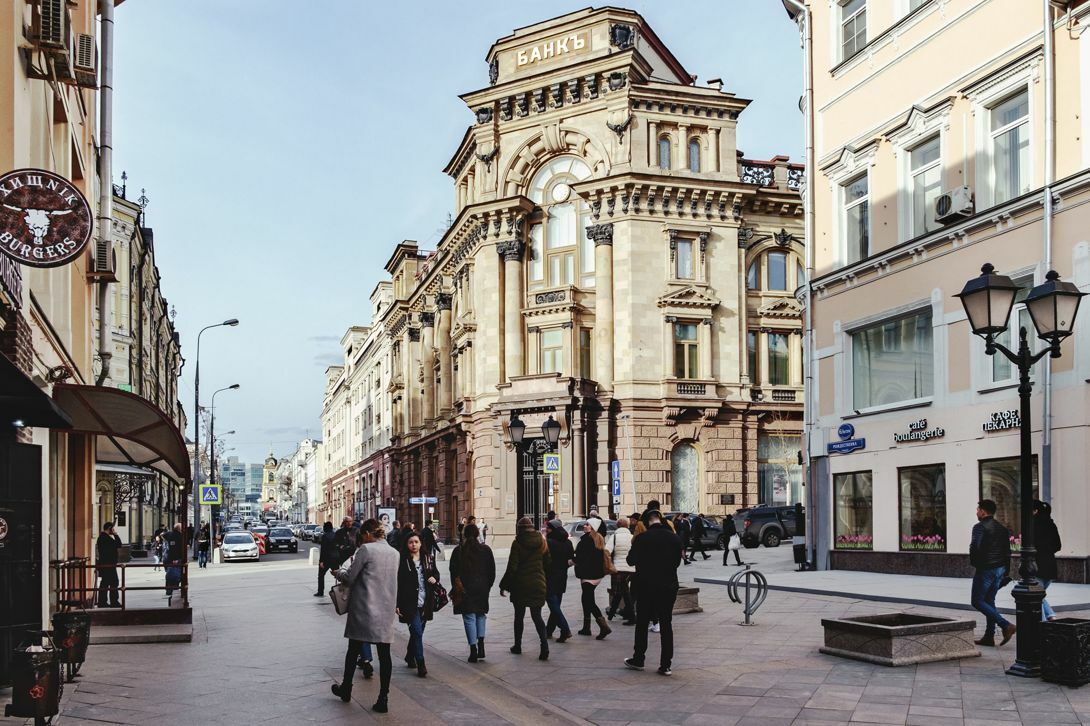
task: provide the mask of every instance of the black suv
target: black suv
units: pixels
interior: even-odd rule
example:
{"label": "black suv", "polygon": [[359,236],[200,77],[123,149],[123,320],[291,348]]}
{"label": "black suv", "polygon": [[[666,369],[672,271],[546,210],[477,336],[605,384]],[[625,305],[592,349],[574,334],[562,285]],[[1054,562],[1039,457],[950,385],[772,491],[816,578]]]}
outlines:
{"label": "black suv", "polygon": [[266,541],[266,552],[285,550],[295,554],[298,550],[298,542],[289,528],[283,527],[276,527],[269,531]]}
{"label": "black suv", "polygon": [[743,546],[750,548],[755,548],[762,544],[767,547],[778,547],[783,540],[793,537],[796,531],[795,506],[759,506],[753,508],[740,510],[734,515],[736,524]]}

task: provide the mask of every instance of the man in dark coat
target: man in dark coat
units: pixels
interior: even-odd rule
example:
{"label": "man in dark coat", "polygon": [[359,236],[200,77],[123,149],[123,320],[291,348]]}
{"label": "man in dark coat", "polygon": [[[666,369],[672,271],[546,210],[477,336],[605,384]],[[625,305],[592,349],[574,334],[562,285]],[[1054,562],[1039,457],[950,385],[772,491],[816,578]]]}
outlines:
{"label": "man in dark coat", "polygon": [[[118,590],[119,582],[116,566],[119,560],[119,551],[122,546],[121,538],[116,534],[113,522],[105,522],[96,542],[96,562],[99,575],[98,607],[121,607]],[[109,603],[107,603],[107,590],[109,590]]]}
{"label": "man in dark coat", "polygon": [[661,513],[653,510],[647,514],[648,529],[633,539],[626,562],[635,567],[637,621],[633,656],[624,661],[626,667],[636,670],[643,670],[647,644],[649,623],[656,618],[659,622],[661,637],[660,674],[668,676],[672,674],[671,668],[673,653],[672,612],[678,591],[677,572],[683,558],[682,541],[663,521]]}
{"label": "man in dark coat", "polygon": [[732,550],[730,548],[730,542],[732,537],[738,535],[737,527],[732,515],[728,514],[722,518],[724,543],[723,556],[723,566],[727,565],[729,552],[733,551],[736,562],[736,566],[741,566],[745,564],[740,557],[740,548]]}
{"label": "man in dark coat", "polygon": [[166,564],[171,565],[179,565],[184,558],[185,547],[183,535],[184,530],[182,523],[177,523],[173,529],[164,533],[163,537],[167,544],[165,555]]}
{"label": "man in dark coat", "polygon": [[675,530],[682,543],[683,557],[684,565],[692,563],[687,554],[691,537],[692,527],[687,514],[680,513],[674,517]]}
{"label": "man in dark coat", "polygon": [[692,552],[690,556],[690,561],[694,561],[698,550],[703,555],[704,561],[710,558],[706,551],[703,539],[706,535],[706,528],[703,514],[698,514],[690,519],[691,523],[691,544]]}
{"label": "man in dark coat", "polygon": [[1009,569],[1011,555],[1009,530],[993,518],[998,506],[992,499],[979,500],[976,512],[978,523],[973,527],[969,552],[971,565],[975,568],[971,597],[971,605],[986,617],[985,635],[975,643],[982,646],[996,646],[994,636],[996,625],[1000,627],[1003,637],[1000,645],[1006,644],[1016,632],[1016,626],[1005,619],[995,605],[995,598]]}
{"label": "man in dark coat", "polygon": [[386,542],[396,550],[400,548],[401,527],[400,522],[395,520],[392,524],[392,527],[386,535]]}
{"label": "man in dark coat", "polygon": [[422,548],[423,553],[430,556],[434,554],[440,549],[435,535],[431,527],[430,523],[426,523],[420,533]]}
{"label": "man in dark coat", "polygon": [[319,539],[319,559],[318,590],[313,596],[320,597],[325,594],[324,584],[326,574],[330,569],[334,569],[341,564],[337,561],[338,555],[336,536],[332,523],[328,521],[323,524],[323,531]]}
{"label": "man in dark coat", "polygon": [[[1037,577],[1045,591],[1058,576],[1058,570],[1056,560],[1056,553],[1060,551],[1062,547],[1060,536],[1055,523],[1051,516],[1051,507],[1048,503],[1037,500],[1033,504],[1034,536],[1037,553]],[[1055,620],[1055,613],[1047,600],[1042,600],[1042,620]]]}
{"label": "man in dark coat", "polygon": [[561,520],[554,519],[547,522],[547,530],[546,541],[550,556],[550,565],[546,571],[546,603],[550,612],[546,625],[547,637],[551,638],[554,631],[559,628],[561,632],[556,642],[563,643],[573,637],[570,627],[562,611],[562,602],[566,589],[569,569],[574,559],[574,548]]}
{"label": "man in dark coat", "polygon": [[335,538],[336,556],[331,564],[331,569],[339,568],[341,564],[347,560],[355,552],[357,536],[353,530],[353,522],[351,517],[344,517],[340,527],[335,534]]}

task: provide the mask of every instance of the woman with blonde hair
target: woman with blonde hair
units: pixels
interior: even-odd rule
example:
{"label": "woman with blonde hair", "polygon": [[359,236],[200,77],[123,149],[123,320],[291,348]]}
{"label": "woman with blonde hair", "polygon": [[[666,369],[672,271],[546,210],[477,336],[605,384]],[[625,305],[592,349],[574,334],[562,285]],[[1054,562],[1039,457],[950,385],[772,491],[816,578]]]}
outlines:
{"label": "woman with blonde hair", "polygon": [[606,574],[610,574],[613,568],[606,551],[604,538],[597,532],[602,521],[594,517],[584,521],[583,528],[584,533],[575,550],[575,574],[581,583],[584,621],[582,630],[578,631],[580,635],[591,635],[590,623],[592,616],[599,627],[599,633],[596,639],[601,640],[611,634],[611,629],[595,601],[595,590]]}
{"label": "woman with blonde hair", "polygon": [[549,648],[544,621],[541,612],[546,600],[546,571],[550,568],[551,558],[545,539],[537,530],[529,516],[518,520],[515,540],[512,545],[507,567],[500,584],[500,596],[504,596],[504,591],[509,591],[511,601],[515,608],[514,633],[514,643],[510,651],[520,655],[525,613],[528,608],[540,642],[539,660],[548,660]]}

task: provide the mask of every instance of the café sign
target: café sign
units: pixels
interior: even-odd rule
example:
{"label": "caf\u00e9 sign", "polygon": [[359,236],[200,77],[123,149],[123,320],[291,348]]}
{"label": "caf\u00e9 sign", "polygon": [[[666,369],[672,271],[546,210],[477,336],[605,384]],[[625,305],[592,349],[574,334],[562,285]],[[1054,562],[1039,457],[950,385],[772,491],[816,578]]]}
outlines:
{"label": "caf\u00e9 sign", "polygon": [[982,426],[983,432],[990,432],[1007,430],[1021,427],[1021,418],[1018,410],[1008,410],[1004,411],[993,412],[988,420]]}
{"label": "caf\u00e9 sign", "polygon": [[90,206],[83,194],[65,178],[48,171],[39,169],[19,169],[0,176],[0,251],[16,262],[35,267],[55,267],[70,263],[83,251],[91,236],[93,225],[93,218]]}
{"label": "caf\u00e9 sign", "polygon": [[930,439],[944,437],[945,433],[944,429],[940,427],[936,427],[929,429],[927,419],[920,419],[909,424],[909,431],[906,433],[895,433],[894,436],[895,443],[901,443],[915,441],[919,441],[924,442]]}

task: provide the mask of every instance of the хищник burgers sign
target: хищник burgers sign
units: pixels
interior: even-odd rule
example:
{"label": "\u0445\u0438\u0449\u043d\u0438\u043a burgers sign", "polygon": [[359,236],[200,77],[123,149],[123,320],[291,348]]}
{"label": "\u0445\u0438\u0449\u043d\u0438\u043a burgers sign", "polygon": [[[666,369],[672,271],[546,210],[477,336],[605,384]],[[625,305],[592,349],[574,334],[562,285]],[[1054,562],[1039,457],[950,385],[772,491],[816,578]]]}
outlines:
{"label": "\u0445\u0438\u0449\u043d\u0438\u043a burgers sign", "polygon": [[22,169],[9,172],[0,177],[0,251],[20,263],[35,267],[52,267],[68,264],[82,252],[90,238],[93,226],[93,218],[90,206],[82,193],[66,179],[46,170],[34,169]]}

